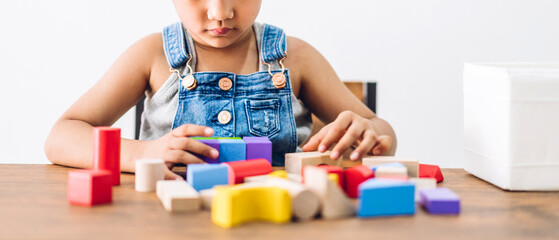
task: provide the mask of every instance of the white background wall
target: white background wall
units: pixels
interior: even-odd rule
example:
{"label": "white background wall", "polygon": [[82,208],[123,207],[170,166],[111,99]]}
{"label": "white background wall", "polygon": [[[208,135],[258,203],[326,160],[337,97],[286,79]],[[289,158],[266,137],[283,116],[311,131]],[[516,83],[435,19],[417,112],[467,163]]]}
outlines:
{"label": "white background wall", "polygon": [[[283,27],[289,35],[296,36],[312,44],[328,59],[342,79],[365,80],[376,79],[378,83],[378,114],[392,124],[399,137],[398,156],[418,156],[422,162],[439,164],[443,167],[461,167],[463,163],[462,67],[464,62],[509,61],[559,61],[559,0],[484,0],[354,1],[286,0],[280,1],[264,0],[258,20]],[[59,116],[104,73],[117,56],[138,39],[178,20],[170,0],[82,0],[78,1],[62,0],[43,1],[37,0],[6,0],[0,2],[0,77],[2,85],[0,96],[0,163],[47,163],[43,150],[43,143],[52,125]],[[123,128],[123,136],[132,137],[134,125],[133,114],[126,114],[116,125]]]}

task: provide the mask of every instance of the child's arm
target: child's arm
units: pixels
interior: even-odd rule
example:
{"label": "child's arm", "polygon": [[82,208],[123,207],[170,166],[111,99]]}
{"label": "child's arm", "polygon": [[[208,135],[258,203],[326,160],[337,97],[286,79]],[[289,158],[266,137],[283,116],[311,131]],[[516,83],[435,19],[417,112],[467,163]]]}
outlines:
{"label": "child's arm", "polygon": [[365,154],[384,155],[394,155],[397,143],[395,134],[391,126],[385,121],[379,118],[365,105],[345,87],[330,65],[324,57],[310,45],[299,39],[288,37],[289,53],[289,67],[294,68],[295,78],[300,79],[297,86],[293,87],[298,90],[298,96],[313,113],[325,123],[329,123],[307,142],[303,147],[304,151],[318,150],[323,152],[330,148],[333,144],[337,143],[331,154],[332,159],[336,159],[352,145],[357,147],[350,156],[351,159],[357,159]]}
{"label": "child's arm", "polygon": [[[147,87],[158,88],[164,81],[170,75],[163,51],[161,34],[154,34],[144,38],[133,45],[120,56],[101,79],[88,91],[75,102],[55,123],[45,143],[45,152],[47,157],[52,163],[83,168],[88,168],[92,167],[93,146],[92,141],[92,127],[97,126],[110,126],[138,101]],[[212,128],[190,125],[183,125],[164,136],[153,141],[142,141],[127,139],[121,139],[121,170],[127,172],[134,172],[135,168],[134,160],[140,158],[163,158],[169,168],[175,163],[187,163],[204,162],[188,152],[193,152],[210,157],[217,157],[218,153],[212,148],[189,138],[188,136],[211,136],[213,132]],[[180,177],[167,169],[166,178],[172,179]],[[163,78],[163,81],[154,81],[159,78]]]}

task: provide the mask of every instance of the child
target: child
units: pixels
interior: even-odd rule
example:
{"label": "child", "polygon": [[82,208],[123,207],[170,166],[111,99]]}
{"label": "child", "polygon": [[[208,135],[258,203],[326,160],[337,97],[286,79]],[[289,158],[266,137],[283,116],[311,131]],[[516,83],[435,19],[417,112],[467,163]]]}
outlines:
{"label": "child", "polygon": [[[138,41],[122,54],[99,81],[63,114],[53,127],[45,145],[45,153],[52,163],[77,167],[91,167],[92,145],[92,126],[110,126],[138,101],[145,92],[146,96],[140,136],[140,140],[121,139],[121,170],[134,173],[134,160],[140,158],[163,158],[170,170],[175,164],[201,163],[194,153],[217,159],[219,153],[214,149],[189,137],[193,136],[214,136],[223,137],[246,136],[268,136],[273,143],[273,165],[284,165],[284,153],[295,151],[309,137],[311,124],[310,111],[328,124],[302,146],[303,151],[326,151],[336,144],[330,155],[334,160],[352,146],[356,146],[349,158],[354,160],[365,154],[393,155],[396,148],[396,136],[388,123],[377,117],[345,87],[324,57],[307,43],[294,37],[286,37],[281,29],[268,25],[262,25],[255,22],[262,0],[173,0],[181,22],[165,28],[163,32],[150,35]],[[165,179],[179,179],[179,176],[167,169]]]}

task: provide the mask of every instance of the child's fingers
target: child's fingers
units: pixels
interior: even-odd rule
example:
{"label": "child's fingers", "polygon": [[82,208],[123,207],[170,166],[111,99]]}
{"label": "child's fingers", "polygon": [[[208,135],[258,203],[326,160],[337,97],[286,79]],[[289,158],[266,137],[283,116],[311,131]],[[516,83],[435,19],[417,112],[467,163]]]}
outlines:
{"label": "child's fingers", "polygon": [[303,151],[315,151],[317,150],[320,143],[324,137],[328,127],[324,127],[312,137],[309,140],[302,148]]}
{"label": "child's fingers", "polygon": [[215,149],[203,143],[188,137],[175,137],[170,139],[168,147],[173,150],[181,150],[190,152],[198,154],[215,159],[219,156],[219,152]]}
{"label": "child's fingers", "polygon": [[184,124],[172,130],[172,135],[176,137],[200,136],[203,136],[208,137],[212,136],[214,132],[212,128],[207,127],[198,125],[190,124]]}
{"label": "child's fingers", "polygon": [[[324,137],[320,143],[319,142],[318,151],[323,152],[330,148],[333,144],[337,142],[346,132],[346,130],[351,123],[351,116],[342,113],[333,123],[329,124],[327,131]],[[339,156],[339,152],[337,152],[338,156],[336,156],[333,150],[331,157],[337,159]]]}
{"label": "child's fingers", "polygon": [[378,140],[378,139],[375,132],[373,131],[368,130],[363,133],[363,137],[361,141],[355,150],[351,153],[350,158],[350,160],[357,160],[366,153],[368,153],[373,147]]}
{"label": "child's fingers", "polygon": [[360,139],[363,134],[365,130],[364,126],[360,124],[352,124],[345,132],[332,151],[331,155],[329,156],[333,159],[338,159],[343,152],[344,152],[351,146],[359,139]]}
{"label": "child's fingers", "polygon": [[392,146],[392,137],[391,137],[387,135],[382,135],[377,137],[377,143],[373,148],[372,153],[375,155],[380,155],[390,150]]}
{"label": "child's fingers", "polygon": [[194,163],[205,163],[205,162],[192,154],[187,152],[183,150],[174,150],[172,149],[165,152],[163,158],[165,162],[180,163],[182,163],[186,165]]}
{"label": "child's fingers", "polygon": [[165,169],[165,180],[184,180],[181,176],[175,173],[168,169]]}

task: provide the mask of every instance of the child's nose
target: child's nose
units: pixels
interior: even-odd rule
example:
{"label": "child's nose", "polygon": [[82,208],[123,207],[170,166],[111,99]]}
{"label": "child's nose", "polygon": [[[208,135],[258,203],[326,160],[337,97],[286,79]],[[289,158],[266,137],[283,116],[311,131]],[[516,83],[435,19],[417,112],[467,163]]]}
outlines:
{"label": "child's nose", "polygon": [[233,7],[231,1],[227,0],[210,0],[212,1],[208,1],[208,19],[211,20],[215,20],[220,21],[233,18],[234,14]]}

